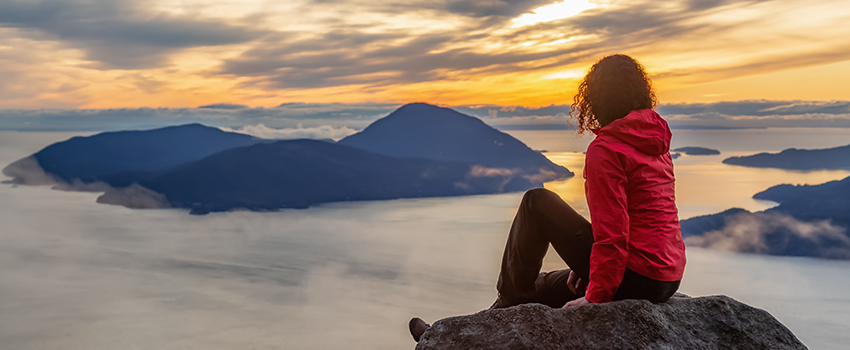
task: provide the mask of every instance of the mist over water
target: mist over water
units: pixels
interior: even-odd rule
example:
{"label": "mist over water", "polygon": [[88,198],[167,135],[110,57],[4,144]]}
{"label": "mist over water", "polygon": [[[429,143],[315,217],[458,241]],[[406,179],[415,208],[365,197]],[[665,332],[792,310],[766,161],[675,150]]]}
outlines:
{"label": "mist over water", "polygon": [[[136,210],[95,203],[96,193],[62,192],[43,187],[1,185],[0,190],[0,326],[0,344],[11,349],[282,349],[394,349],[414,347],[405,325],[412,315],[431,320],[483,310],[493,302],[499,264],[507,232],[521,194],[335,203],[307,209],[264,213],[234,212],[192,216],[183,210]],[[841,349],[850,342],[850,294],[850,262],[748,255],[688,247],[688,266],[681,291],[693,295],[725,294],[771,312],[813,349]],[[722,156],[684,156],[676,160],[678,202],[682,218],[716,212],[736,205],[755,211],[773,204],[750,200],[751,195],[777,183],[818,183],[850,176],[847,171],[801,172],[735,167],[718,163],[727,156],[788,148],[832,147],[850,143],[850,131],[839,128],[844,134],[786,132],[764,136],[763,149],[734,148],[735,141],[717,140],[714,132],[674,130],[674,147],[697,146],[721,149]],[[584,156],[567,147],[547,147],[545,143],[573,137],[567,132],[522,132],[512,132],[533,148],[548,150],[547,157],[577,173],[574,179],[546,184],[586,216],[581,171]],[[0,132],[0,167],[72,134]],[[769,148],[767,142],[779,135],[798,135],[780,148]],[[565,268],[563,262],[551,251],[543,269]]]}

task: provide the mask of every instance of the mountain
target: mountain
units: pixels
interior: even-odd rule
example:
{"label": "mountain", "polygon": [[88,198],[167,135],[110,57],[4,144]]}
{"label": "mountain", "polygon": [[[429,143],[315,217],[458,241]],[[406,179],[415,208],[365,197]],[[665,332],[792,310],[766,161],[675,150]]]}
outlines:
{"label": "mountain", "polygon": [[508,169],[518,171],[527,176],[536,176],[546,181],[570,177],[574,174],[562,166],[554,164],[543,155],[533,150],[520,141],[507,134],[490,127],[478,118],[462,114],[451,109],[439,107],[423,103],[412,103],[401,107],[386,117],[376,121],[360,132],[342,139],[338,143],[393,157],[417,157],[445,161],[458,161],[476,164],[490,168]]}
{"label": "mountain", "polygon": [[744,213],[750,213],[747,210],[739,208],[731,208],[719,213],[694,217],[689,219],[680,221],[681,232],[683,237],[686,238],[690,236],[698,236],[710,231],[722,230],[726,225],[726,218]]}
{"label": "mountain", "polygon": [[542,186],[543,182],[573,176],[566,168],[556,165],[518,140],[488,126],[480,120],[448,109],[419,103],[406,105],[357,134],[336,143],[317,140],[293,140],[274,142],[194,124],[144,131],[109,132],[87,137],[77,137],[51,145],[33,155],[10,165],[4,171],[16,183],[31,184],[57,182],[68,189],[106,192],[97,201],[137,208],[189,207],[197,214],[241,208],[252,210],[272,210],[282,208],[302,208],[326,202],[483,194],[519,191]]}
{"label": "mountain", "polygon": [[712,149],[700,147],[682,147],[670,151],[675,152],[683,153],[687,155],[719,155],[720,151]]}
{"label": "mountain", "polygon": [[803,149],[786,149],[779,153],[761,153],[749,156],[731,157],[722,161],[726,164],[737,165],[752,167],[763,167],[796,170],[842,169],[850,169],[850,145],[826,149],[805,150]]}
{"label": "mountain", "polygon": [[45,176],[54,180],[68,182],[79,181],[85,183],[105,181],[113,185],[128,185],[139,180],[149,178],[157,173],[187,162],[199,159],[227,149],[255,144],[263,141],[248,135],[226,132],[219,129],[198,124],[189,124],[144,131],[130,131],[108,132],[86,137],[74,137],[66,141],[55,143],[28,157],[12,163],[3,170],[4,174],[13,178],[12,183],[37,183],[45,181],[37,171],[42,171]]}
{"label": "mountain", "polygon": [[752,198],[779,202],[779,206],[760,212],[753,213],[739,208],[730,209],[720,213],[692,218],[681,221],[682,234],[689,245],[771,255],[804,256],[838,259],[850,259],[850,186],[850,177],[818,185],[778,185],[756,194]]}
{"label": "mountain", "polygon": [[[312,205],[326,202],[465,195],[520,191],[543,185],[540,182],[505,171],[497,171],[468,163],[439,161],[420,158],[397,158],[378,154],[352,147],[319,141],[302,139],[255,145],[226,150],[167,172],[151,180],[141,182],[140,186],[165,196],[171,207],[191,208],[194,214],[242,208],[253,210],[272,210],[282,208],[305,208]],[[107,193],[101,202],[122,204],[121,188]],[[136,197],[140,192],[133,190],[128,193]],[[150,202],[157,202],[160,198],[153,198]]]}
{"label": "mountain", "polygon": [[774,212],[791,215],[799,219],[809,220],[820,219],[829,219],[850,227],[850,177],[841,180],[833,181],[817,185],[794,185],[786,184],[774,186],[753,196],[754,199],[768,200],[780,203],[777,207],[769,209],[768,212]]}

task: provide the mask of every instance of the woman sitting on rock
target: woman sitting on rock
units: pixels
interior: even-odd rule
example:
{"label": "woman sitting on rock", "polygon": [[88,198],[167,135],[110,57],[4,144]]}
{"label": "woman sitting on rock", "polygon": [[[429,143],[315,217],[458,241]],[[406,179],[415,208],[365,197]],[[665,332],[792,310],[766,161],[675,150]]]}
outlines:
{"label": "woman sitting on rock", "polygon": [[[666,122],[653,109],[658,104],[650,80],[643,66],[629,56],[617,54],[605,57],[594,64],[581,82],[570,113],[580,134],[590,130],[597,136],[587,148],[584,171],[585,190],[592,223],[577,213],[556,194],[543,188],[533,189],[525,193],[511,228],[504,253],[497,288],[499,296],[491,308],[502,308],[525,303],[538,303],[565,308],[625,299],[645,299],[655,303],[665,302],[676,292],[683,274],[685,263],[685,248],[681,235],[675,202],[673,165],[669,149],[672,135]],[[541,273],[542,262],[550,244],[571,269]],[[415,318],[410,321],[410,331],[417,341],[429,326],[421,319]]]}

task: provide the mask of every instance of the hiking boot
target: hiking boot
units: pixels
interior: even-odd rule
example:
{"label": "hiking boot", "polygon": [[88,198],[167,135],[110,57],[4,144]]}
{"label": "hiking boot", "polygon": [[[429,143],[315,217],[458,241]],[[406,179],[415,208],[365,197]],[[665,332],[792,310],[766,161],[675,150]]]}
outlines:
{"label": "hiking boot", "polygon": [[410,320],[409,325],[409,329],[412,336],[415,341],[419,342],[420,338],[426,331],[430,326],[423,320],[417,317],[415,317]]}
{"label": "hiking boot", "polygon": [[528,300],[525,300],[517,302],[508,301],[508,300],[504,298],[503,298],[500,293],[497,297],[497,298],[493,304],[491,305],[489,309],[496,309],[505,308],[530,302],[532,301]]}
{"label": "hiking boot", "polygon": [[497,296],[497,298],[494,302],[489,308],[490,310],[495,309],[504,308],[509,306],[511,305],[507,305],[505,301],[500,297],[502,296]]}

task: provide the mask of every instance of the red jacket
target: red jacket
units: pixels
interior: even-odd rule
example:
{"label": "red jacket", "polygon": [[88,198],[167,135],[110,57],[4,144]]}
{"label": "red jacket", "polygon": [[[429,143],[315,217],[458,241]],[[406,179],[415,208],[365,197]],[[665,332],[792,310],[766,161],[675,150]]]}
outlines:
{"label": "red jacket", "polygon": [[611,301],[621,282],[626,268],[646,277],[662,281],[677,281],[682,279],[685,263],[685,247],[681,235],[675,198],[673,165],[669,149],[672,135],[666,122],[653,110],[645,109],[632,112],[604,127],[592,130],[597,136],[587,148],[584,172],[586,196],[590,213],[594,240],[590,260],[590,273],[586,299],[591,302],[598,303]]}

